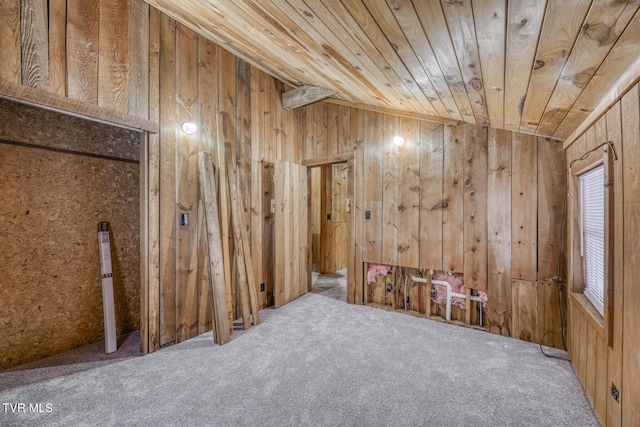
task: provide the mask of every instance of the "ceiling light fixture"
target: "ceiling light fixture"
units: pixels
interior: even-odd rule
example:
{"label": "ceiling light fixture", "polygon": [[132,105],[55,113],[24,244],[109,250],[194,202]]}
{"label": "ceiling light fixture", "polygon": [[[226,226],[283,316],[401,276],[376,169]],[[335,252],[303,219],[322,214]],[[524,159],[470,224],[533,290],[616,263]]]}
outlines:
{"label": "ceiling light fixture", "polygon": [[393,138],[393,142],[396,146],[400,147],[404,145],[405,141],[405,139],[401,136],[396,136]]}
{"label": "ceiling light fixture", "polygon": [[185,122],[182,124],[182,128],[183,132],[189,135],[190,135],[196,132],[197,128],[197,126],[195,123],[189,122]]}

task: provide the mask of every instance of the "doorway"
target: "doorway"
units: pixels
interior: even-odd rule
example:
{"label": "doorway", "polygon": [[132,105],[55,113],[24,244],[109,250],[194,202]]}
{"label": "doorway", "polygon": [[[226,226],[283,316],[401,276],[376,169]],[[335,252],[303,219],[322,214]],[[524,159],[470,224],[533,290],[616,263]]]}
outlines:
{"label": "doorway", "polygon": [[344,161],[337,163],[329,163],[311,167],[311,206],[312,224],[311,222],[313,269],[312,292],[344,301],[347,299],[347,282],[349,258],[348,254],[352,247],[350,230],[352,221],[351,214],[351,207],[353,199],[353,176],[352,161]]}

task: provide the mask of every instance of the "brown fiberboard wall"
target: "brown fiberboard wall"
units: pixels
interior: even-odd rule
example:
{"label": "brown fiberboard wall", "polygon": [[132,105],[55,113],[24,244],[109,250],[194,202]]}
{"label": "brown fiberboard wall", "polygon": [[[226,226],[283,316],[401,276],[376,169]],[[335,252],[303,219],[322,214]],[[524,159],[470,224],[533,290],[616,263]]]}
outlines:
{"label": "brown fiberboard wall", "polygon": [[139,325],[139,164],[139,133],[0,100],[0,168],[3,172],[0,182],[0,262],[3,272],[0,278],[0,334],[0,370],[103,339],[103,315],[97,228],[98,221],[109,221],[111,230],[112,252],[117,330],[118,334],[137,329]]}

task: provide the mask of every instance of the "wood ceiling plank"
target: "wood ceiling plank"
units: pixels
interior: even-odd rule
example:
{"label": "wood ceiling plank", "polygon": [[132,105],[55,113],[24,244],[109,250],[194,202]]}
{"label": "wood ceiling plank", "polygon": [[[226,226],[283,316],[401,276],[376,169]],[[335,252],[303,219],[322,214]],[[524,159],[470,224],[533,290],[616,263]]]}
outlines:
{"label": "wood ceiling plank", "polygon": [[546,6],[546,1],[512,0],[508,6],[506,63],[505,72],[505,118],[504,129],[518,131],[523,108],[531,75],[539,34]]}
{"label": "wood ceiling plank", "polygon": [[294,7],[286,2],[273,2],[269,0],[258,0],[262,7],[270,13],[281,25],[292,30],[297,36],[305,41],[306,49],[318,58],[317,60],[325,69],[333,71],[340,76],[334,81],[339,84],[349,87],[352,91],[342,91],[336,96],[345,97],[352,100],[365,100],[372,103],[381,103],[377,99],[371,85],[366,80],[354,79],[354,75],[351,70],[354,67],[350,64],[345,68],[342,56],[333,56],[325,48],[330,45],[325,39],[324,31],[328,31],[325,26],[321,25],[316,29],[314,22],[310,22]]}
{"label": "wood ceiling plank", "polygon": [[[353,80],[357,80],[365,84],[374,95],[377,103],[400,109],[407,109],[411,108],[403,97],[398,95],[394,87],[390,83],[374,62],[354,39],[353,35],[340,24],[326,7],[317,0],[308,3],[314,6],[310,7],[302,0],[288,0],[289,4],[297,10],[299,15],[322,34],[324,39],[323,51],[335,59],[353,75]],[[422,107],[422,112],[427,112]]]}
{"label": "wood ceiling plank", "polygon": [[591,2],[582,0],[567,0],[560,2],[552,1],[548,5],[542,26],[541,34],[520,125],[520,132],[534,133],[541,119],[545,109],[568,58],[575,41],[580,31]]}
{"label": "wood ceiling plank", "polygon": [[293,49],[298,49],[307,52],[324,72],[331,75],[332,81],[330,86],[339,91],[340,95],[352,99],[358,99],[360,96],[365,98],[370,97],[366,88],[361,88],[357,85],[351,84],[350,77],[346,71],[336,67],[330,63],[331,58],[321,54],[322,48],[320,41],[322,37],[314,28],[306,23],[306,21],[297,22],[292,19],[292,16],[297,17],[297,12],[287,4],[280,2],[276,5],[271,0],[257,0],[248,5],[257,13],[264,17],[265,20],[273,22],[273,25],[289,32],[292,39],[292,43],[298,43]]}
{"label": "wood ceiling plank", "polygon": [[[272,16],[280,11],[269,1],[260,1],[258,2],[239,2],[227,5],[231,7],[241,8],[246,20],[250,19],[258,28],[262,28],[261,32],[267,35],[271,41],[283,49],[290,50],[299,60],[298,68],[307,76],[305,80],[308,84],[331,88],[341,92],[350,97],[359,96],[365,96],[366,87],[359,91],[354,91],[355,85],[349,84],[351,77],[347,71],[339,67],[331,66],[327,63],[327,58],[321,55],[322,45],[316,41],[321,39],[320,35],[310,38],[305,30],[295,31],[298,26],[292,21],[287,25],[281,20],[287,16],[281,13],[278,17]],[[322,76],[322,80],[317,79],[317,76]]]}
{"label": "wood ceiling plank", "polygon": [[[366,31],[361,27],[348,9],[338,0],[322,0],[329,8],[336,18],[342,21],[346,28],[351,30],[365,50],[381,68],[381,70],[407,98],[415,98],[416,102],[429,114],[450,117],[429,79],[423,71],[423,78],[414,78],[384,35],[381,39],[375,35],[372,39]],[[362,7],[357,15],[368,15],[366,8]],[[365,17],[365,21],[371,21],[371,17]],[[376,44],[374,40],[383,42]],[[373,26],[379,31],[379,27]]]}
{"label": "wood ceiling plank", "polygon": [[[397,10],[395,16],[387,6],[379,2],[372,2],[368,7],[363,4],[361,0],[343,0],[343,3],[360,26],[381,51],[398,57],[403,67],[407,68],[409,75],[401,78],[411,78],[415,80],[423,91],[431,101],[441,117],[449,117],[456,120],[462,120],[458,107],[444,78],[422,28],[417,20],[406,20],[406,25],[403,29],[404,10],[410,10],[406,8]],[[415,53],[412,45],[422,47]],[[441,112],[440,103],[446,112]],[[414,17],[416,12],[411,8]]]}
{"label": "wood ceiling plank", "polygon": [[[447,81],[462,115],[464,121],[470,123],[476,123],[476,118],[474,114],[474,109],[467,93],[467,88],[461,73],[459,65],[455,57],[450,54],[455,51],[449,33],[446,20],[441,6],[438,0],[424,0],[413,3],[415,10],[427,37],[435,54],[438,63]],[[421,49],[421,46],[414,46],[414,50]],[[407,3],[410,0],[402,0]],[[395,1],[399,4],[399,0]]]}
{"label": "wood ceiling plank", "polygon": [[639,7],[638,3],[633,4],[626,2],[613,3],[606,0],[595,0],[587,16],[583,29],[577,39],[571,53],[544,113],[536,132],[540,135],[553,135],[559,126],[612,48]]}
{"label": "wood ceiling plank", "polygon": [[504,125],[504,77],[506,42],[506,23],[507,9],[505,0],[485,0],[473,2],[473,8],[474,18],[476,27],[483,30],[476,32],[480,61],[483,77],[490,126],[501,130]]}
{"label": "wood ceiling plank", "polygon": [[192,0],[186,0],[178,4],[169,0],[145,0],[151,5],[171,17],[177,19],[188,27],[214,42],[230,52],[269,74],[283,81],[297,86],[302,83],[298,75],[286,62],[282,62],[281,58],[255,45],[252,36],[240,30],[231,23],[224,21],[219,13],[213,12],[208,6]]}
{"label": "wood ceiling plank", "polygon": [[640,40],[640,11],[636,15],[591,80],[554,134],[554,137],[565,140],[565,148],[599,117],[635,83],[640,77],[640,60],[638,56],[638,40]]}
{"label": "wood ceiling plank", "polygon": [[453,126],[457,126],[460,122],[456,120],[423,114],[410,111],[400,110],[375,105],[371,105],[334,98],[328,98],[322,101],[324,103],[343,105],[368,111],[373,111],[388,114],[404,117],[413,118],[431,122],[440,123]]}
{"label": "wood ceiling plank", "polygon": [[468,94],[477,124],[488,126],[489,121],[482,70],[480,60],[472,7],[470,2],[441,0],[441,4],[448,26],[451,39],[453,43],[461,72],[465,82]]}

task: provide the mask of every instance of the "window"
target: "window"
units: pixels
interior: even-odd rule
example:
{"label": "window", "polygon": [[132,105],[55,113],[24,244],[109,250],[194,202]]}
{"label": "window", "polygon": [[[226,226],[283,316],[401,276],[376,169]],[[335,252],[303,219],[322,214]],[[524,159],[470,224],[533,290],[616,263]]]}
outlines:
{"label": "window", "polygon": [[[568,281],[570,292],[569,296],[573,307],[577,308],[600,335],[612,346],[614,274],[613,273],[614,260],[613,256],[614,238],[614,204],[613,177],[615,154],[610,143],[606,142],[586,153],[581,157],[570,162],[569,198],[570,202],[568,226],[569,230]],[[599,150],[600,146],[605,146],[603,150]]]}
{"label": "window", "polygon": [[602,315],[604,315],[604,300],[605,290],[604,281],[605,213],[605,194],[604,185],[605,181],[604,166],[602,165],[580,175],[581,198],[580,202],[581,212],[581,255],[583,259],[585,287],[583,293],[598,311]]}

